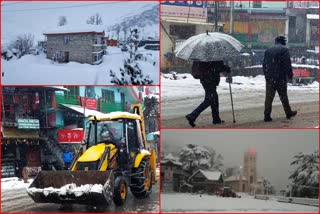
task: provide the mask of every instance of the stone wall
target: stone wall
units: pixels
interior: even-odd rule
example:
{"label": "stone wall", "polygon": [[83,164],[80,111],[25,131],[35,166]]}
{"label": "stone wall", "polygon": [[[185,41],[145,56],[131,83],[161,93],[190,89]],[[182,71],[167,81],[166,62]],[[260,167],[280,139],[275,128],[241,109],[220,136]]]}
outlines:
{"label": "stone wall", "polygon": [[[49,59],[53,59],[54,54],[61,51],[64,52],[69,52],[69,61],[73,61],[75,62],[93,64],[94,60],[94,56],[93,56],[92,52],[96,52],[102,50],[103,50],[103,46],[93,46],[94,38],[95,38],[95,34],[91,34],[87,33],[89,34],[78,34],[62,35],[64,34],[56,35],[47,35],[47,58]],[[64,42],[64,38],[65,36],[69,36],[69,41],[66,45]]]}

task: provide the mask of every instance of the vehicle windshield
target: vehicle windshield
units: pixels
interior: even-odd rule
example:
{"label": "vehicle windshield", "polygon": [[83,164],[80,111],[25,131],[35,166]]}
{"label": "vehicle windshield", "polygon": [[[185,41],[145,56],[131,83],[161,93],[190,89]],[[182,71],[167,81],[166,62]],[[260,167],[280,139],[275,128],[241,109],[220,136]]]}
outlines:
{"label": "vehicle windshield", "polygon": [[[88,146],[91,146],[97,143],[97,144],[102,143],[117,143],[121,141],[124,137],[124,120],[120,119],[119,120],[105,121],[97,122],[97,124],[95,125],[94,123],[91,123],[91,128],[89,137],[88,142]],[[97,125],[97,140],[95,143],[95,131],[94,133],[95,127]]]}

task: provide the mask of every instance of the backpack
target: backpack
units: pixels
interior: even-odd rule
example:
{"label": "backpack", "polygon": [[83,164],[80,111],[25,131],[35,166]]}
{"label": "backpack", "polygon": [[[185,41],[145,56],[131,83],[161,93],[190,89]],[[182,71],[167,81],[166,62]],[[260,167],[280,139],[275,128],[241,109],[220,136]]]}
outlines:
{"label": "backpack", "polygon": [[209,73],[209,69],[210,69],[208,65],[209,65],[209,64],[205,62],[195,61],[194,61],[192,66],[191,75],[192,75],[194,79],[201,79],[206,77]]}

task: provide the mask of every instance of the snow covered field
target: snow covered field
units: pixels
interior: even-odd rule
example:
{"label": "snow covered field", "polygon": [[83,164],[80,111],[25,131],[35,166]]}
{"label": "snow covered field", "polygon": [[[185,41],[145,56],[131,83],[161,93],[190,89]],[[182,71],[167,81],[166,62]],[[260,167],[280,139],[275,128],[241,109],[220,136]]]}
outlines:
{"label": "snow covered field", "polygon": [[246,196],[242,195],[242,198],[227,198],[219,197],[215,196],[205,195],[193,194],[195,195],[178,193],[176,194],[162,193],[162,202],[161,200],[162,207],[162,211],[166,212],[170,211],[179,212],[185,211],[186,212],[246,212],[318,212],[318,207],[295,204],[278,202],[274,200],[261,200],[255,199],[251,196]]}
{"label": "snow covered field", "polygon": [[[186,76],[186,79],[173,80],[167,79],[163,77],[161,79],[162,101],[171,101],[180,99],[184,99],[197,97],[201,97],[204,95],[204,91],[201,85],[199,80],[194,79],[190,74],[178,74],[178,76]],[[261,91],[265,91],[265,81],[264,76],[260,75],[256,77],[251,77],[237,76],[233,77],[232,92],[240,92]],[[293,86],[289,84],[288,91],[306,91],[306,93],[318,93],[319,89],[319,82],[313,82],[312,84],[303,86]],[[220,85],[216,88],[219,94],[229,94],[229,84],[225,82],[226,77],[221,77]]]}
{"label": "snow covered field", "polygon": [[[57,63],[47,59],[45,55],[26,55],[19,59],[15,59],[8,61],[2,60],[2,72],[4,72],[2,79],[2,84],[28,84],[26,85],[35,84],[53,84],[57,85],[70,84],[110,84],[112,77],[110,77],[110,69],[120,73],[120,69],[123,65],[123,60],[130,54],[127,52],[121,52],[120,48],[116,47],[107,47],[108,54],[103,57],[103,62],[98,65],[82,64],[74,62],[65,63]],[[139,61],[139,64],[145,75],[149,75],[150,79],[153,80],[153,84],[159,84],[159,51],[146,50],[141,48],[137,51],[147,57],[147,61]]]}

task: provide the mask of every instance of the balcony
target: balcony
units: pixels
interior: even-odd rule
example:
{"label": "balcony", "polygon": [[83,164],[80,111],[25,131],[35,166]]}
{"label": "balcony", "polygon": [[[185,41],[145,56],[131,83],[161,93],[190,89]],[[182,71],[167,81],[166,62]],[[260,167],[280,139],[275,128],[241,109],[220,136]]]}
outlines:
{"label": "balcony", "polygon": [[120,103],[106,103],[102,102],[102,107],[100,107],[100,103],[98,101],[98,109],[102,111],[104,113],[108,113],[116,111],[125,111],[125,105]]}
{"label": "balcony", "polygon": [[56,94],[56,103],[57,105],[62,104],[68,104],[75,105],[79,105],[79,103],[78,96],[68,95],[61,95]]}

